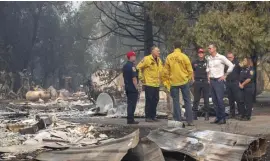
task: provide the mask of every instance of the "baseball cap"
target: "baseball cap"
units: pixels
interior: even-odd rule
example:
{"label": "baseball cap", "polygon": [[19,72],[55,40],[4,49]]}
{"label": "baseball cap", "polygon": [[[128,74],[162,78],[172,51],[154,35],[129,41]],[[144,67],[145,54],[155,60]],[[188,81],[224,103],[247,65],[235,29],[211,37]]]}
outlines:
{"label": "baseball cap", "polygon": [[201,47],[198,51],[198,53],[204,53],[204,51]]}
{"label": "baseball cap", "polygon": [[129,57],[136,56],[136,53],[133,51],[129,51],[126,55],[129,60],[131,58]]}

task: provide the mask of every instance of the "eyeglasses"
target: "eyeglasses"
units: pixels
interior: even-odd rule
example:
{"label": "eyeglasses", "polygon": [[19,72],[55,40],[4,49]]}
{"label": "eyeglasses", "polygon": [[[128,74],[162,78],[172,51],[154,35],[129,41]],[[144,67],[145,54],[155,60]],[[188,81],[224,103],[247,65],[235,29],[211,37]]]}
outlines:
{"label": "eyeglasses", "polygon": [[232,59],[234,57],[227,57],[228,59]]}

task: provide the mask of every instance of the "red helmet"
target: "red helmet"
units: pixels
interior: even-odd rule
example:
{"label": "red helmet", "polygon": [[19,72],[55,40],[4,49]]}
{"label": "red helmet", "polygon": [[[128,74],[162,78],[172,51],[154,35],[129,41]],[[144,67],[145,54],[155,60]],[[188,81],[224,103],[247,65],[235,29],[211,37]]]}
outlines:
{"label": "red helmet", "polygon": [[136,53],[133,51],[131,51],[126,54],[126,55],[129,60],[131,58],[129,57],[136,56]]}

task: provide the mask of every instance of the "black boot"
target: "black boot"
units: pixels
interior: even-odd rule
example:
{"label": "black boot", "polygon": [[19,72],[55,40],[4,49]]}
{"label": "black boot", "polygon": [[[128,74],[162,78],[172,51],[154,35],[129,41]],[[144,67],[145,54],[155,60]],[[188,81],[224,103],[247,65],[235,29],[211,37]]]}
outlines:
{"label": "black boot", "polygon": [[197,111],[193,111],[193,120],[198,120],[197,115]]}
{"label": "black boot", "polygon": [[205,121],[209,121],[209,113],[207,111],[205,114]]}
{"label": "black boot", "polygon": [[226,119],[221,119],[217,124],[219,125],[226,124]]}
{"label": "black boot", "polygon": [[134,120],[127,120],[127,124],[138,124],[140,123]]}

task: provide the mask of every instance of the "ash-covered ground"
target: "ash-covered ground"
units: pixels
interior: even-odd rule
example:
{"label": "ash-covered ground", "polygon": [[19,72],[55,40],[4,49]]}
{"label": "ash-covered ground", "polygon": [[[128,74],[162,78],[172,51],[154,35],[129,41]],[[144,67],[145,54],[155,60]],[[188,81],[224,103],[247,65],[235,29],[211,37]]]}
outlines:
{"label": "ash-covered ground", "polygon": [[[92,144],[99,144],[103,142],[101,141],[114,139],[122,137],[131,133],[137,129],[140,129],[140,137],[146,137],[151,130],[168,126],[167,125],[166,113],[167,111],[166,101],[161,100],[158,107],[158,114],[161,119],[158,123],[146,123],[143,118],[144,114],[144,100],[140,100],[137,107],[136,114],[137,119],[141,124],[133,126],[128,126],[125,119],[126,113],[126,106],[124,102],[116,100],[113,109],[109,115],[99,113],[95,105],[94,105],[85,99],[83,100],[61,100],[45,102],[35,102],[37,103],[21,101],[3,101],[0,105],[0,142],[1,160],[32,160],[39,152],[49,150],[46,148],[39,147],[45,145],[37,145],[50,142],[47,146],[53,148],[57,147],[53,141],[58,142],[60,139],[61,145],[56,144],[63,147],[68,143],[73,143],[77,146],[84,146]],[[269,127],[270,117],[270,105],[269,101],[270,95],[269,93],[264,94],[258,98],[258,102],[255,104],[253,114],[252,121],[248,122],[242,122],[235,120],[229,120],[227,124],[220,126],[211,124],[205,121],[201,118],[197,121],[195,121],[195,129],[221,131],[233,133],[237,133],[247,135],[264,137],[270,140],[270,131]],[[34,124],[38,122],[37,116],[42,118],[47,117],[51,117],[52,123],[44,128],[39,130],[35,133],[31,134],[22,134],[17,129],[30,127]],[[26,145],[27,144],[31,145],[33,149],[24,149],[16,148],[16,150],[6,147],[22,145]],[[270,146],[268,146],[267,154],[260,160],[265,161],[270,161]],[[34,143],[36,147],[32,146]]]}

